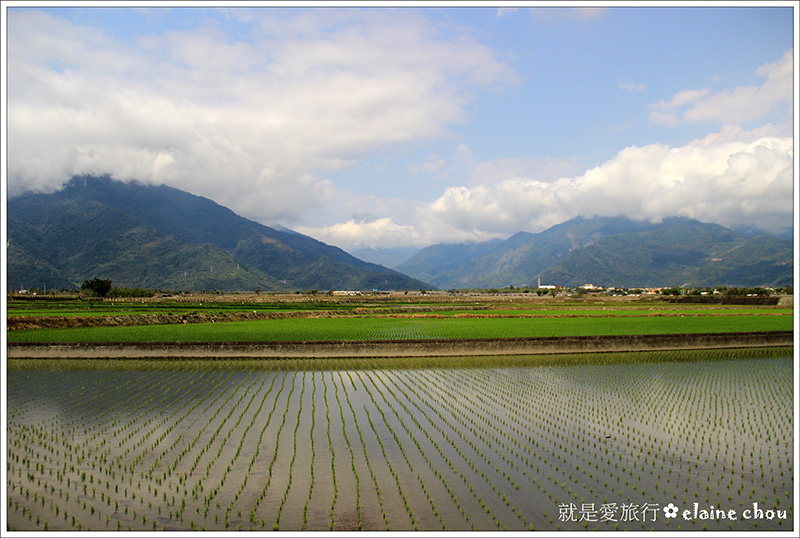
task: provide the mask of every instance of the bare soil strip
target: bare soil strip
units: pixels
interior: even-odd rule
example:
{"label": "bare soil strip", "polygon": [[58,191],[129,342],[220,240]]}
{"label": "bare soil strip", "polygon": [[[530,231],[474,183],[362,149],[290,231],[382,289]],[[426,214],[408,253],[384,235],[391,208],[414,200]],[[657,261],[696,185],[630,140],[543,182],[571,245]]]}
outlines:
{"label": "bare soil strip", "polygon": [[752,348],[793,345],[793,331],[767,331],[761,332],[642,335],[623,335],[517,338],[493,339],[409,340],[397,341],[375,340],[347,341],[251,342],[149,342],[127,343],[8,343],[7,358],[82,358],[93,359],[112,358],[116,359],[167,358],[257,358],[274,359],[297,358],[352,358],[488,356],[647,351],[690,349]]}

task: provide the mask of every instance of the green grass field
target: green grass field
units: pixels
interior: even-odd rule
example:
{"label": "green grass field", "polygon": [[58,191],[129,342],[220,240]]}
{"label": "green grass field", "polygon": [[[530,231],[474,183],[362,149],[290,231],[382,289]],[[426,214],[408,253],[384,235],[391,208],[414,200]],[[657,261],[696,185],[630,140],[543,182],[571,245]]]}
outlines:
{"label": "green grass field", "polygon": [[238,322],[167,325],[20,330],[8,332],[8,342],[83,342],[212,341],[297,341],[442,339],[612,335],[703,333],[790,330],[794,327],[791,315],[764,315],[742,314],[729,316],[686,315],[682,316],[634,316],[622,318],[615,316],[587,317],[498,318],[488,317],[476,318],[348,317],[264,320]]}

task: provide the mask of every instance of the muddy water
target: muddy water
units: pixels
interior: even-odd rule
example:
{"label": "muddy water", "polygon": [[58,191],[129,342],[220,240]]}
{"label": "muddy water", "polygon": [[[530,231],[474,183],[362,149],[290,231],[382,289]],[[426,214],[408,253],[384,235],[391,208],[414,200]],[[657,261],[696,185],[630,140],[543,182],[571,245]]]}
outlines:
{"label": "muddy water", "polygon": [[[7,414],[8,526],[17,530],[358,530],[546,530],[550,529],[711,530],[792,530],[794,487],[792,361],[788,358],[568,366],[398,370],[208,370],[193,362],[191,369],[62,370],[9,368]],[[669,518],[663,508],[675,506],[676,518]]]}

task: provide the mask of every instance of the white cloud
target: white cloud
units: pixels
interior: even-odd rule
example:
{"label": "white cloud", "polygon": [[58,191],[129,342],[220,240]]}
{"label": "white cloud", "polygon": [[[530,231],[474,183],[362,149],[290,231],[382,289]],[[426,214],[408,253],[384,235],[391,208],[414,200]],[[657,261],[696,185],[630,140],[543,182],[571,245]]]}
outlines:
{"label": "white cloud", "polygon": [[626,216],[635,219],[660,219],[671,216],[684,216],[731,226],[749,224],[768,231],[781,232],[792,226],[793,144],[790,137],[755,136],[732,126],[713,136],[679,147],[657,144],[627,147],[612,159],[575,177],[548,182],[525,178],[509,179],[496,184],[450,189],[428,209],[433,220],[464,229],[510,233],[519,230],[537,231],[577,215]]}
{"label": "white cloud", "polygon": [[[290,222],[322,201],[317,187],[320,174],[345,168],[376,149],[440,136],[451,124],[463,121],[475,91],[515,81],[515,73],[497,59],[493,50],[466,36],[442,37],[424,18],[404,10],[323,10],[302,10],[295,17],[280,11],[255,9],[240,15],[252,21],[253,35],[231,36],[211,27],[142,36],[134,44],[120,42],[97,28],[79,27],[47,13],[30,10],[9,11],[8,82],[9,192],[56,189],[73,173],[110,173],[117,178],[161,182],[209,197],[253,219]],[[281,30],[272,36],[263,33],[270,28]]]}
{"label": "white cloud", "polygon": [[460,151],[460,157],[468,164],[469,170],[470,184],[489,184],[516,177],[529,177],[544,182],[551,182],[560,178],[578,174],[582,169],[582,161],[579,157],[565,158],[544,157],[535,159],[509,158],[500,158],[487,161],[474,161],[468,147],[463,146]]}
{"label": "white cloud", "polygon": [[718,132],[678,147],[659,144],[627,147],[610,160],[581,174],[544,181],[528,176],[521,176],[467,186],[450,187],[435,201],[417,206],[414,215],[405,223],[383,219],[374,223],[349,222],[344,225],[315,230],[312,235],[352,248],[359,246],[395,246],[413,244],[421,246],[439,242],[485,241],[494,238],[504,238],[520,230],[537,232],[577,216],[626,216],[633,219],[658,221],[670,216],[682,216],[732,227],[752,226],[768,232],[781,233],[791,229],[793,221],[793,139],[779,134],[783,129],[770,126],[748,132],[737,126],[726,126]]}
{"label": "white cloud", "polygon": [[409,173],[413,176],[415,176],[423,174],[431,176],[448,176],[449,165],[446,160],[435,155],[430,155],[425,162],[417,164],[415,163],[409,163],[408,166]]}
{"label": "white cloud", "polygon": [[630,91],[642,91],[646,90],[647,86],[642,83],[631,82],[625,81],[618,82],[618,87],[623,90]]}
{"label": "white cloud", "polygon": [[413,225],[397,225],[391,216],[378,219],[370,220],[352,218],[343,223],[339,223],[329,227],[317,228],[300,226],[295,229],[300,232],[312,236],[324,242],[335,244],[345,249],[364,248],[378,248],[419,244],[420,240],[419,232]]}
{"label": "white cloud", "polygon": [[789,49],[778,61],[765,64],[756,70],[756,74],[767,79],[761,86],[742,86],[712,93],[709,89],[691,90],[684,90],[676,94],[669,100],[662,100],[651,105],[650,122],[658,125],[675,126],[681,123],[693,123],[716,122],[724,124],[731,123],[741,123],[761,118],[781,107],[786,107],[787,115],[790,113],[793,96],[793,50]]}
{"label": "white cloud", "polygon": [[582,23],[594,20],[602,19],[608,12],[609,8],[605,7],[535,7],[530,9],[530,13],[532,18],[545,21],[551,24],[562,22],[577,22]]}
{"label": "white cloud", "polygon": [[488,161],[476,160],[470,147],[462,143],[458,145],[451,157],[447,158],[437,155],[430,155],[423,163],[408,163],[409,172],[414,176],[425,175],[444,181],[458,180],[459,184],[475,185],[496,182],[515,177],[534,177],[541,181],[552,181],[561,177],[579,174],[583,169],[580,157],[566,158],[545,157],[529,159],[514,157],[492,159]]}
{"label": "white cloud", "polygon": [[519,8],[507,7],[502,7],[497,9],[496,13],[496,17],[498,17],[499,18],[510,14],[519,11]]}

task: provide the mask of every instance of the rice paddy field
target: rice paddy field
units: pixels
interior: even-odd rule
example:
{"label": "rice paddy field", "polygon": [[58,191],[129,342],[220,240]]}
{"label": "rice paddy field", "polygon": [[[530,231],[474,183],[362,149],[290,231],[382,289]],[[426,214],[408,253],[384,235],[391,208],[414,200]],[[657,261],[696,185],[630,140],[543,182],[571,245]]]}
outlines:
{"label": "rice paddy field", "polygon": [[794,515],[793,367],[790,349],[754,352],[708,351],[701,355],[652,355],[645,360],[580,365],[525,361],[496,365],[489,359],[442,365],[387,360],[327,361],[10,361],[8,366],[7,477],[8,529],[29,531],[298,530],[452,531],[543,530],[792,530]]}
{"label": "rice paddy field", "polygon": [[[445,339],[599,335],[704,333],[793,330],[793,309],[788,307],[724,305],[677,305],[665,303],[570,303],[553,305],[552,301],[478,304],[462,300],[442,304],[418,303],[414,304],[369,302],[352,303],[320,302],[315,304],[272,303],[253,306],[249,303],[203,303],[195,311],[174,302],[150,305],[103,303],[91,308],[84,304],[35,303],[9,306],[8,342],[123,342],[282,341]],[[76,327],[70,319],[103,317],[95,324]],[[251,316],[246,320],[230,321],[236,314]],[[104,314],[86,314],[87,309]]]}
{"label": "rice paddy field", "polygon": [[[462,534],[469,531],[795,531],[795,374],[792,347],[460,358],[156,360],[7,359],[6,364],[6,531],[150,532],[155,531],[452,531]],[[613,334],[647,334],[791,330],[794,324],[791,307],[645,304],[459,303],[444,306],[343,303],[234,305],[205,312],[248,311],[258,320],[151,325],[145,317],[190,315],[198,305],[103,305],[101,314],[84,304],[30,303],[9,306],[9,316],[107,316],[109,325],[8,330],[8,342],[101,341],[393,340]],[[113,318],[133,312],[146,316],[126,325]],[[305,317],[282,316],[302,310]]]}

